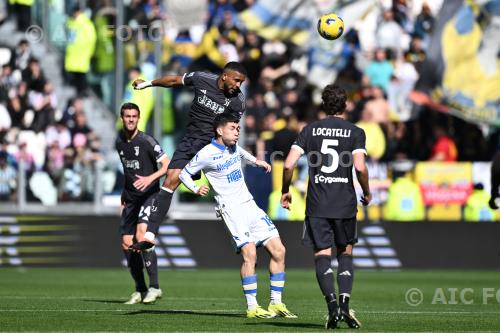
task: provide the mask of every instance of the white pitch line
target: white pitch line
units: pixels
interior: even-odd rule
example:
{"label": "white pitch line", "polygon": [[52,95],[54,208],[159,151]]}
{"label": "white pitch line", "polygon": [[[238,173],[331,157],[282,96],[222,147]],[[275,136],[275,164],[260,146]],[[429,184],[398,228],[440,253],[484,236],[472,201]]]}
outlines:
{"label": "white pitch line", "polygon": [[[93,297],[92,295],[86,296],[60,296],[62,297],[54,296],[25,296],[9,295],[5,296],[0,294],[0,299],[50,299],[73,300],[100,300],[104,301],[108,300],[113,301],[118,300],[122,300],[126,301],[128,298],[118,296],[116,297]],[[210,298],[200,297],[170,297],[169,295],[168,300],[203,301],[241,301],[237,298],[226,298],[214,297]]]}
{"label": "white pitch line", "polygon": [[[366,311],[362,314],[398,314],[421,315],[425,315],[429,314],[436,315],[444,315],[471,314],[469,315],[478,314],[494,314],[498,316],[499,312],[493,311],[445,311],[441,312],[427,311]],[[0,309],[0,312],[125,312],[136,311],[136,308],[131,308],[127,309]],[[236,314],[240,313],[244,315],[244,311],[234,310],[212,309],[214,310],[200,309],[174,309],[156,308],[151,311],[178,313],[180,314],[192,312],[205,313],[209,314],[212,313],[227,313]],[[323,313],[323,311],[309,311],[305,313]]]}

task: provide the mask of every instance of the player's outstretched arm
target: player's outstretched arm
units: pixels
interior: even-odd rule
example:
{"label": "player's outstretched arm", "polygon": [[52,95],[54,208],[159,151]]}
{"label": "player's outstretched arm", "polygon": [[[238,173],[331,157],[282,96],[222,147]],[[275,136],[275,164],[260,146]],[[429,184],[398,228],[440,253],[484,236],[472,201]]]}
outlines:
{"label": "player's outstretched arm", "polygon": [[238,151],[242,159],[246,160],[247,161],[254,165],[265,169],[266,173],[269,173],[271,170],[271,166],[266,162],[262,160],[259,160],[254,156],[239,146],[237,146]]}
{"label": "player's outstretched arm", "polygon": [[167,88],[183,86],[183,76],[169,75],[154,80],[146,81],[141,79],[137,79],[131,84],[135,90],[141,90],[150,87],[162,87]]}

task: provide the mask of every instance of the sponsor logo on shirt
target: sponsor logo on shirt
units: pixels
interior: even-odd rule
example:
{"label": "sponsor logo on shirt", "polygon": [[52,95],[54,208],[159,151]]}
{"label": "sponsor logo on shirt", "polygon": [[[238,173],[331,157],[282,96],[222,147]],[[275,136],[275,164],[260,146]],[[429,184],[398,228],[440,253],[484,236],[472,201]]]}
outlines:
{"label": "sponsor logo on shirt", "polygon": [[222,158],[224,156],[222,155],[218,155],[220,156],[215,156],[214,155],[213,160],[217,160]]}
{"label": "sponsor logo on shirt", "polygon": [[329,177],[321,175],[316,174],[314,177],[314,181],[316,184],[319,183],[323,183],[327,184],[334,183],[348,183],[348,178],[342,177]]}
{"label": "sponsor logo on shirt", "polygon": [[219,172],[227,169],[231,166],[240,161],[240,156],[238,155],[236,156],[231,158],[227,160],[223,163],[217,165],[216,168]]}
{"label": "sponsor logo on shirt", "polygon": [[198,97],[197,100],[198,104],[202,105],[211,110],[215,113],[218,114],[222,113],[225,111],[225,107],[219,104],[211,99],[205,95],[201,96],[203,97]]}
{"label": "sponsor logo on shirt", "polygon": [[131,169],[136,170],[140,169],[140,164],[138,160],[129,160],[123,159],[125,166],[127,169]]}
{"label": "sponsor logo on shirt", "polygon": [[241,178],[242,180],[242,174],[241,169],[238,169],[233,171],[226,176],[229,184],[230,183],[231,183],[239,181]]}

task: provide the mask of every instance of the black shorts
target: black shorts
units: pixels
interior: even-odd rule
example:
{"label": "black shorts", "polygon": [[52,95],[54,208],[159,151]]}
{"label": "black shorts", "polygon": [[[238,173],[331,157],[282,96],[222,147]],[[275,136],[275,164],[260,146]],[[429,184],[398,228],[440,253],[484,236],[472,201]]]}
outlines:
{"label": "black shorts", "polygon": [[333,245],[333,241],[337,249],[345,248],[349,244],[353,244],[357,243],[356,218],[341,219],[310,217],[306,216],[302,239],[302,243],[304,246],[311,247],[315,249],[322,249],[331,248]]}
{"label": "black shorts", "polygon": [[197,138],[186,136],[184,136],[179,144],[178,144],[169,164],[168,169],[183,169],[196,154],[205,146],[210,143],[210,138]]}
{"label": "black shorts", "polygon": [[153,193],[140,198],[139,198],[132,202],[128,202],[122,211],[120,227],[121,235],[135,235],[136,229],[138,223],[147,223],[151,212],[151,207],[157,193]]}

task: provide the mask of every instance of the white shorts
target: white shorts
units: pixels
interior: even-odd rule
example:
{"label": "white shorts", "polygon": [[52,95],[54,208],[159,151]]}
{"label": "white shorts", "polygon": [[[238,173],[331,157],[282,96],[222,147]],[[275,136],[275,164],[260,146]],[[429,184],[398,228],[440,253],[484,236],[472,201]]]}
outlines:
{"label": "white shorts", "polygon": [[278,231],[274,224],[264,211],[258,207],[254,200],[251,200],[241,204],[230,204],[226,203],[220,204],[216,209],[223,221],[232,238],[233,244],[237,253],[239,253],[242,246],[252,242],[257,246],[265,245],[271,238],[279,237]]}

